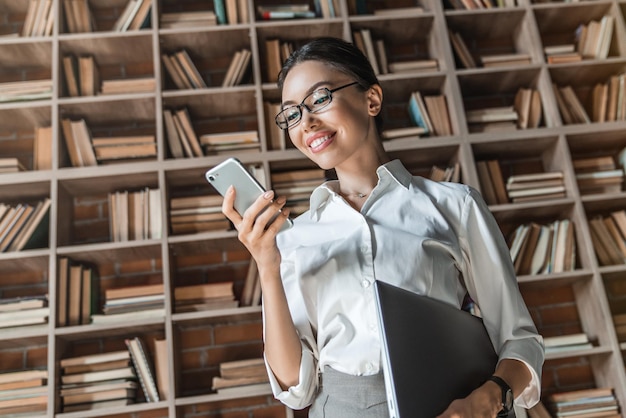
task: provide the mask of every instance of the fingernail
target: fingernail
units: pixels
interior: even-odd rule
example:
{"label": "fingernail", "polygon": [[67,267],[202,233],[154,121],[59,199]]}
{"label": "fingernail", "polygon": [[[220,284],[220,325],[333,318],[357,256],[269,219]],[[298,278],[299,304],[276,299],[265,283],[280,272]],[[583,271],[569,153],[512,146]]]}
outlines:
{"label": "fingernail", "polygon": [[233,184],[232,186],[231,184],[227,189],[226,193],[229,194],[233,192],[234,188]]}
{"label": "fingernail", "polygon": [[271,190],[267,191],[266,191],[263,196],[266,199],[271,199],[273,196],[274,192]]}

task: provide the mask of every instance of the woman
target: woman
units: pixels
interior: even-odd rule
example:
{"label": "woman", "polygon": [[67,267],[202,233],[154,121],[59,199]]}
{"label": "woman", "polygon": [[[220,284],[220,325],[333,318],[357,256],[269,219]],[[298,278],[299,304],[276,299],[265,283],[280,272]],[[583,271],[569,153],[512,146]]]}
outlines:
{"label": "woman", "polygon": [[[353,45],[336,38],[321,38],[304,45],[285,62],[278,80],[282,95],[282,110],[276,117],[276,123],[288,132],[293,143],[304,155],[324,170],[334,169],[338,180],[328,181],[312,192],[309,211],[296,218],[292,229],[276,234],[288,215],[287,209],[268,226],[269,219],[284,207],[285,199],[267,191],[241,216],[232,208],[236,191],[231,187],[224,198],[223,211],[239,231],[238,236],[257,262],[263,294],[265,356],[274,395],[288,406],[298,410],[311,405],[310,417],[387,417],[388,413],[380,362],[381,348],[374,302],[374,278],[441,300],[460,307],[466,292],[477,302],[499,358],[494,377],[463,399],[455,400],[439,417],[495,417],[503,408],[503,384],[510,386],[518,404],[529,408],[539,400],[543,351],[542,342],[519,293],[507,246],[487,206],[476,191],[465,185],[435,182],[412,176],[398,160],[391,161],[385,152],[379,134],[379,120],[384,94],[366,57]],[[266,205],[274,208],[256,216]]]}

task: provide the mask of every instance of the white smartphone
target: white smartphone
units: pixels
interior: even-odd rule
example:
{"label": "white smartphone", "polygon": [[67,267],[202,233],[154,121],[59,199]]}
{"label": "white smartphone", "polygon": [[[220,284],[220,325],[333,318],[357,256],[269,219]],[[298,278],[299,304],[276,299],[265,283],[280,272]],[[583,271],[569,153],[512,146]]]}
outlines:
{"label": "white smartphone", "polygon": [[[206,179],[223,197],[231,184],[235,187],[236,193],[234,208],[241,214],[256,201],[257,198],[265,192],[264,188],[258,181],[243,165],[238,159],[231,157],[214,167],[208,170],[205,174]],[[293,226],[293,221],[288,218],[279,231],[283,231]],[[270,222],[271,222],[278,216],[278,212],[276,215]]]}

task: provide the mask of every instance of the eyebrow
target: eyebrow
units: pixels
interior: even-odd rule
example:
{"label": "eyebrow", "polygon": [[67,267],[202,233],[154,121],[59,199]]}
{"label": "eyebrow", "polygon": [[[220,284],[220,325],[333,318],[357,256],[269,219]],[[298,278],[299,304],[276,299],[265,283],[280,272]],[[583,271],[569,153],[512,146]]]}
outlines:
{"label": "eyebrow", "polygon": [[[332,83],[326,80],[321,80],[323,81],[319,81],[311,86],[310,86],[308,90],[306,90],[304,97],[306,97],[314,91],[324,85],[329,85]],[[280,103],[282,108],[283,108],[290,105],[296,105],[302,103],[291,100]]]}

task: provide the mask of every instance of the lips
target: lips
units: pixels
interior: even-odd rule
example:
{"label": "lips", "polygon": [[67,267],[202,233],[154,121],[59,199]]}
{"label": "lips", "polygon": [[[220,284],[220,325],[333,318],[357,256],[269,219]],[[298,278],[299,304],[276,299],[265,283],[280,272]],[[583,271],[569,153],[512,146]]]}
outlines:
{"label": "lips", "polygon": [[307,140],[307,146],[314,152],[318,151],[324,148],[334,137],[334,133],[328,133],[324,134],[319,134],[312,137]]}

